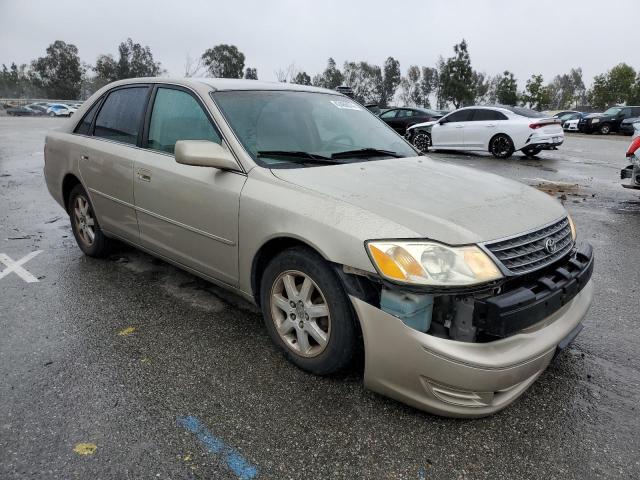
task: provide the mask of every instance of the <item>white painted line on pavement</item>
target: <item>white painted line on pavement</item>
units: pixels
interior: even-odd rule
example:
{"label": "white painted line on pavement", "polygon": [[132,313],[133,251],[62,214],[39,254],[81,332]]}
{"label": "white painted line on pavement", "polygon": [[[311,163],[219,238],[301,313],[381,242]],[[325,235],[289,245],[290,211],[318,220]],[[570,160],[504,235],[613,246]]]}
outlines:
{"label": "white painted line on pavement", "polygon": [[4,264],[7,268],[0,272],[0,280],[12,272],[16,274],[27,283],[39,282],[39,280],[23,267],[24,264],[42,252],[40,249],[29,254],[17,261],[12,260],[10,257],[3,253],[0,253],[0,262]]}

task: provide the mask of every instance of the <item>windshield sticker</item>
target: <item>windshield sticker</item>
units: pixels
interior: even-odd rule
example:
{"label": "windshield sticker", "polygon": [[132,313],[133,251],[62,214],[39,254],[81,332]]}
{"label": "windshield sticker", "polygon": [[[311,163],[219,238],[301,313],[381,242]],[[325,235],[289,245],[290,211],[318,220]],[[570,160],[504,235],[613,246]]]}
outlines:
{"label": "windshield sticker", "polygon": [[340,109],[357,110],[361,110],[361,108],[355,103],[350,101],[336,100],[332,100],[331,103],[335,106]]}

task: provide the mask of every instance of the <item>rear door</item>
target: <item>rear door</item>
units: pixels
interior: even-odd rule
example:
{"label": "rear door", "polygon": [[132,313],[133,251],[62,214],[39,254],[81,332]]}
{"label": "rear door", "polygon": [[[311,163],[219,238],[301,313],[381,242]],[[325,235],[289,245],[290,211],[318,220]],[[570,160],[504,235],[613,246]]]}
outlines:
{"label": "rear door", "polygon": [[84,184],[87,188],[101,227],[106,231],[137,243],[139,238],[137,221],[134,206],[133,176],[134,168],[134,160],[139,151],[137,146],[141,138],[146,104],[151,87],[143,84],[117,88],[109,92],[102,103],[98,102],[94,107],[98,110],[96,117],[89,122],[89,112],[78,126],[76,132],[89,137],[78,142],[73,153],[78,157],[80,173]]}
{"label": "rear door", "polygon": [[446,116],[433,126],[431,131],[433,148],[437,148],[464,149],[464,139],[463,130],[467,125],[471,119],[472,113],[472,109],[462,109],[454,112]]}
{"label": "rear door", "polygon": [[490,139],[499,131],[499,123],[507,120],[506,116],[500,112],[494,110],[481,108],[472,109],[473,113],[471,121],[465,123],[464,134],[464,140],[465,148],[475,150],[487,150]]}
{"label": "rear door", "polygon": [[398,122],[397,117],[400,113],[402,111],[398,109],[394,109],[385,112],[380,115],[380,118],[385,121],[388,125],[395,129],[397,128]]}
{"label": "rear door", "polygon": [[240,192],[246,180],[246,174],[209,168],[179,164],[175,161],[174,150],[177,140],[209,140],[220,144],[224,141],[200,98],[188,89],[169,85],[157,85],[154,90],[148,111],[143,142],[144,148],[136,159],[134,183],[135,200],[142,245],[161,255],[230,285],[236,285],[238,277],[238,219]]}

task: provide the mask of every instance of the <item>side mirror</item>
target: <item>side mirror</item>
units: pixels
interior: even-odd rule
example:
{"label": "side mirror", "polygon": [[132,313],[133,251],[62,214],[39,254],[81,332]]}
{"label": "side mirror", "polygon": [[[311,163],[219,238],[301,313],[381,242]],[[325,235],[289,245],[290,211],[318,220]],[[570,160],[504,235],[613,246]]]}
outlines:
{"label": "side mirror", "polygon": [[176,162],[181,164],[195,166],[216,168],[222,170],[240,171],[238,164],[230,152],[220,144],[206,140],[181,140],[176,142],[174,155]]}

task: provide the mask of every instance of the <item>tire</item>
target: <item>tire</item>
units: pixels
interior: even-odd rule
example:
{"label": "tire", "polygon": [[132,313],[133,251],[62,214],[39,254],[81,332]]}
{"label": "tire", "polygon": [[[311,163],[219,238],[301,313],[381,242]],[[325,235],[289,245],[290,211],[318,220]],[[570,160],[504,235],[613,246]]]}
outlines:
{"label": "tire", "polygon": [[55,113],[54,112],[50,112],[48,115],[51,117],[55,117]]}
{"label": "tire", "polygon": [[521,150],[523,154],[527,157],[534,157],[539,154],[542,150],[542,148],[528,147],[530,148],[524,148]]}
{"label": "tire", "polygon": [[82,185],[78,184],[72,190],[69,196],[68,207],[67,209],[69,214],[74,236],[79,247],[87,256],[102,258],[108,255],[110,251],[111,242],[103,233],[96,218],[93,207],[87,194]]}
{"label": "tire", "polygon": [[429,147],[432,145],[431,138],[429,134],[425,132],[416,132],[412,139],[412,144],[421,152],[425,153],[429,151]]}
{"label": "tire", "polygon": [[295,247],[282,252],[272,259],[265,269],[261,279],[260,293],[261,307],[266,327],[273,342],[281,348],[288,360],[300,368],[317,375],[328,375],[344,369],[349,365],[356,351],[356,334],[355,319],[351,309],[349,300],[336,274],[322,257],[312,250],[304,247]]}
{"label": "tire", "polygon": [[611,126],[607,123],[602,123],[604,124],[600,125],[599,130],[600,134],[604,135],[608,135],[611,131]]}
{"label": "tire", "polygon": [[514,146],[512,141],[508,135],[504,134],[498,134],[492,138],[489,144],[489,151],[495,158],[504,159],[511,157],[514,152]]}

